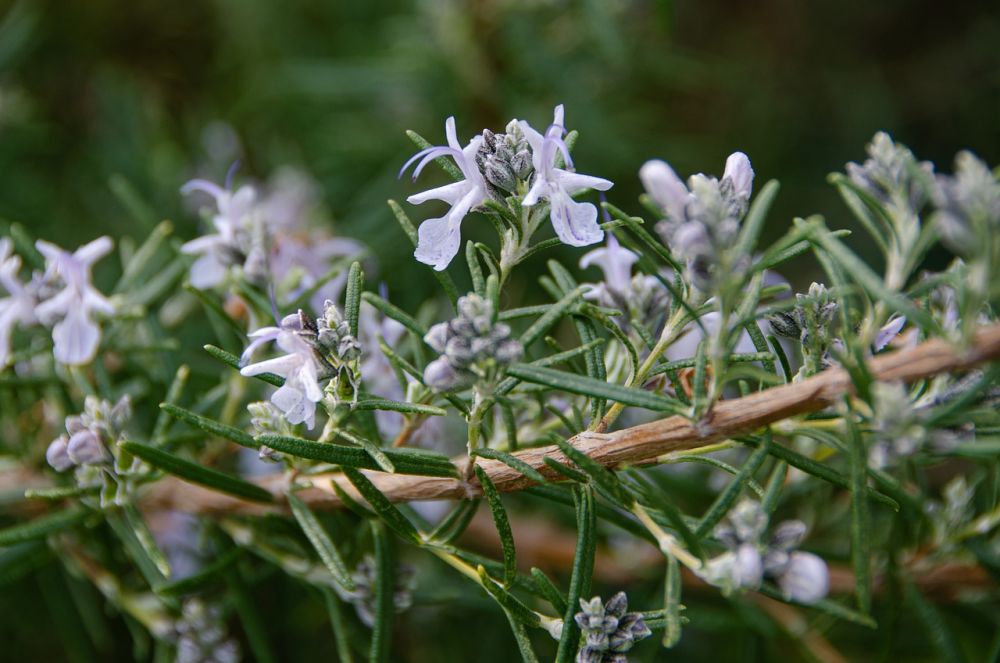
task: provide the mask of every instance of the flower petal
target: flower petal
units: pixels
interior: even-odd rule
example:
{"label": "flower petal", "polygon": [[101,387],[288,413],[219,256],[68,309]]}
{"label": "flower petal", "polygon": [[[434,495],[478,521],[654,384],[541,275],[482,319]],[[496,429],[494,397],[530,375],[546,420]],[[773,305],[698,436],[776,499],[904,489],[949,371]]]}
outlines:
{"label": "flower petal", "polygon": [[598,215],[596,207],[589,203],[581,203],[574,201],[564,190],[553,191],[550,198],[551,208],[550,218],[557,235],[562,242],[574,246],[586,246],[602,241],[604,237],[604,233],[597,221]]}
{"label": "flower petal", "polygon": [[467,181],[463,180],[425,191],[408,197],[407,202],[411,204],[420,204],[429,200],[440,200],[453,205],[464,196],[473,185]]}
{"label": "flower petal", "polygon": [[413,256],[422,263],[433,266],[435,270],[440,271],[444,270],[459,251],[461,239],[460,223],[453,228],[448,216],[445,217],[425,220],[418,228],[418,243]]}
{"label": "flower petal", "polygon": [[53,327],[54,355],[56,360],[62,364],[71,365],[87,364],[94,358],[100,341],[100,328],[92,321],[87,316],[85,307],[80,306],[69,308],[64,319]]}
{"label": "flower petal", "polygon": [[113,242],[111,238],[107,236],[102,236],[78,248],[73,254],[73,258],[81,262],[87,266],[91,265],[109,253],[113,247]]}
{"label": "flower petal", "polygon": [[206,253],[191,266],[189,278],[192,286],[199,289],[206,289],[214,287],[220,284],[226,277],[227,269],[215,253]]}
{"label": "flower petal", "polygon": [[685,220],[685,209],[690,198],[690,194],[684,183],[667,163],[661,160],[652,160],[647,162],[640,168],[639,176],[645,189],[650,196],[659,206],[663,208],[672,219],[679,222]]}
{"label": "flower petal", "polygon": [[723,179],[728,178],[732,181],[735,193],[740,197],[745,199],[749,199],[752,189],[754,174],[749,158],[745,153],[739,152],[735,152],[727,158]]}
{"label": "flower petal", "polygon": [[603,178],[581,174],[560,169],[554,169],[553,172],[556,176],[559,183],[567,193],[571,195],[583,190],[592,189],[601,191],[605,191],[609,189],[613,186],[612,182]]}

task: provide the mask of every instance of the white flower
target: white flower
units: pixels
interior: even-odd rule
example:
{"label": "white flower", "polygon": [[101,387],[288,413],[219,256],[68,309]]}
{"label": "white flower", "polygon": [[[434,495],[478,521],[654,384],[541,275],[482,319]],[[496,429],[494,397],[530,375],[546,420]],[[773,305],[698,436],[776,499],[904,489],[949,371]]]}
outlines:
{"label": "white flower", "polygon": [[92,319],[92,312],[109,315],[115,311],[112,303],[91,284],[91,270],[94,263],[111,251],[113,245],[111,239],[105,236],[91,242],[70,253],[51,243],[39,239],[35,245],[47,260],[46,279],[60,278],[64,286],[61,291],[36,307],[35,314],[42,323],[48,325],[61,318],[53,327],[54,355],[56,360],[63,364],[76,365],[89,363],[95,356],[100,340],[100,328]]}
{"label": "white flower", "polygon": [[400,172],[400,176],[410,165],[419,160],[413,174],[414,181],[430,161],[445,156],[451,156],[466,179],[412,195],[406,199],[410,204],[420,204],[429,200],[441,200],[452,206],[444,217],[425,220],[418,228],[418,242],[414,255],[418,261],[433,266],[436,271],[444,270],[459,251],[461,239],[461,223],[468,212],[484,203],[488,197],[488,189],[475,161],[475,156],[483,142],[482,135],[474,137],[464,149],[458,143],[454,117],[449,117],[446,122],[447,146],[430,147],[420,151],[405,163]]}
{"label": "white flower", "polygon": [[32,325],[36,320],[34,309],[36,304],[34,297],[18,277],[21,266],[20,258],[12,254],[12,241],[3,237],[0,241],[0,285],[9,295],[0,299],[0,371],[5,367],[9,357],[11,336],[16,325]]}
{"label": "white flower", "polygon": [[319,384],[319,376],[322,368],[312,347],[297,333],[301,328],[299,315],[293,314],[283,318],[280,327],[264,327],[250,334],[250,338],[254,339],[243,354],[242,361],[247,361],[258,347],[273,340],[286,355],[244,366],[241,370],[242,375],[249,377],[265,373],[273,373],[284,378],[286,382],[271,395],[271,402],[283,412],[287,420],[292,424],[305,423],[310,430],[314,427],[316,404],[323,399],[323,391]]}
{"label": "white flower", "polygon": [[597,221],[598,212],[594,204],[575,202],[571,196],[583,190],[592,189],[603,191],[610,189],[614,184],[606,179],[580,174],[554,166],[560,152],[568,170],[573,168],[568,149],[563,139],[565,128],[563,124],[564,110],[562,104],[555,107],[553,123],[542,136],[525,121],[520,121],[519,125],[532,150],[532,159],[535,172],[535,181],[521,203],[525,206],[533,206],[543,199],[548,200],[551,207],[550,218],[557,235],[562,242],[574,246],[586,246],[602,241],[604,234]]}
{"label": "white flower", "polygon": [[253,214],[256,197],[255,189],[247,185],[241,187],[234,192],[202,179],[192,179],[181,188],[181,192],[186,195],[196,191],[205,192],[214,198],[217,212],[212,219],[216,232],[187,242],[180,248],[183,253],[200,256],[191,267],[190,278],[192,286],[201,289],[217,286],[224,280],[228,267],[240,253],[240,234],[248,232],[253,222]]}
{"label": "white flower", "polygon": [[[638,255],[631,251],[620,246],[618,241],[614,234],[608,233],[607,246],[591,250],[581,257],[579,265],[582,270],[594,264],[604,272],[605,278],[603,285],[614,293],[621,295],[627,293],[632,281],[632,267],[639,259]],[[596,294],[588,293],[587,299],[595,298]]]}
{"label": "white flower", "polygon": [[827,566],[823,559],[811,553],[799,552],[793,552],[785,569],[777,579],[778,583],[786,597],[791,600],[805,604],[813,604],[825,598],[829,589],[829,576]]}

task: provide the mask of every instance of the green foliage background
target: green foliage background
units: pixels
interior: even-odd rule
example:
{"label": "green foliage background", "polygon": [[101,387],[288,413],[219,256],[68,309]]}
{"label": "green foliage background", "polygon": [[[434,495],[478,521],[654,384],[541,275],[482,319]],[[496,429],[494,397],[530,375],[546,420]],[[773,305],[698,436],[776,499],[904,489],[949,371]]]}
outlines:
{"label": "green foliage background", "polygon": [[[406,309],[434,291],[437,283],[410,256],[411,248],[384,203],[418,189],[395,174],[414,149],[403,133],[409,128],[439,142],[445,116],[455,114],[463,140],[486,126],[498,128],[514,115],[544,126],[555,103],[566,103],[568,126],[581,132],[576,154],[582,170],[617,182],[608,199],[626,209],[637,209],[637,169],[646,158],[665,157],[680,172],[720,172],[726,155],[737,148],[750,154],[760,182],[776,177],[784,185],[771,219],[822,212],[834,228],[852,225],[824,175],[862,157],[864,144],[878,128],[945,168],[958,148],[971,148],[990,164],[1000,162],[1000,15],[997,4],[846,0],[822,3],[770,0],[755,3],[543,0],[333,2],[220,0],[200,3],[35,0],[0,5],[0,216],[69,247],[101,234],[145,236],[108,183],[125,182],[137,192],[146,225],[171,217],[185,239],[196,234],[196,219],[184,206],[177,188],[195,174],[222,180],[228,163],[209,157],[221,122],[231,127],[240,140],[241,175],[264,178],[282,164],[297,165],[315,176],[340,232],[362,239],[374,250],[393,298]],[[444,588],[410,613],[396,643],[414,661],[512,661],[514,646],[506,626],[487,598],[458,600],[443,579],[421,576],[421,586]],[[54,571],[0,590],[0,637],[19,660],[59,660],[63,650],[52,641],[53,620],[69,620],[59,632],[83,629],[65,609],[66,587],[90,591]],[[785,645],[749,603],[736,609],[718,599],[692,605],[677,660],[779,660]],[[257,585],[270,639],[286,661],[333,654],[321,602],[275,576]],[[892,638],[894,655],[932,656],[923,644],[898,637],[916,626],[898,622],[887,635],[841,624],[832,633],[856,644],[847,651],[874,653]],[[126,627],[119,622],[103,633],[120,659],[130,659]],[[659,589],[649,584],[629,590],[633,605],[655,604]],[[974,615],[948,615],[961,634],[980,639]],[[665,654],[651,642],[635,658],[649,661]]]}

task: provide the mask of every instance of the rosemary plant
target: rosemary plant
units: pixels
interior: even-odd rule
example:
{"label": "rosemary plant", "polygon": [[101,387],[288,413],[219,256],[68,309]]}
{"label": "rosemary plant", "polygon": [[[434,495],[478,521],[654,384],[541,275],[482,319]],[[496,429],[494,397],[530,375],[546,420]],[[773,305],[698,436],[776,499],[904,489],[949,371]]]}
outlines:
{"label": "rosemary plant", "polygon": [[[997,653],[997,640],[959,642],[937,603],[952,600],[998,633],[993,575],[1000,569],[1000,418],[998,411],[1000,188],[996,172],[966,152],[946,176],[880,132],[868,148],[868,159],[829,177],[883,258],[881,272],[851,251],[846,231],[830,230],[819,215],[769,222],[787,229],[771,245],[760,242],[778,184],[757,185],[749,156],[736,151],[719,177],[697,173],[684,181],[664,161],[649,161],[638,172],[647,196],[609,203],[613,182],[576,171],[564,108],[559,105],[546,129],[520,118],[461,143],[455,118],[448,118],[442,147],[410,132],[419,152],[402,167],[416,178],[437,167],[452,181],[406,198],[437,210],[415,223],[412,208],[389,201],[384,232],[396,232],[441,284],[440,296],[409,312],[393,303],[362,243],[333,236],[296,203],[296,187],[193,180],[181,191],[203,206],[206,235],[184,241],[165,221],[140,243],[101,237],[71,252],[12,224],[0,240],[0,413],[5,459],[0,583],[37,573],[73,588],[73,610],[104,606],[86,619],[125,622],[138,658],[184,661],[287,660],[280,626],[265,618],[269,592],[292,585],[306,598],[295,620],[328,621],[339,660],[423,660],[420,627],[441,601],[489,607],[510,625],[509,641],[526,661],[624,662],[712,646],[705,634],[726,612],[759,611],[765,628],[792,635],[796,657],[834,659],[843,629],[892,629],[912,619],[941,660]],[[578,266],[550,259],[537,287],[546,304],[521,302],[510,275],[560,244],[579,248]],[[819,262],[827,278],[798,292],[782,275],[786,261],[804,254]],[[925,255],[940,242],[955,258],[944,272],[922,271]],[[492,224],[497,242],[463,241],[463,224]],[[91,269],[102,260],[120,275],[116,284],[95,284]]]}

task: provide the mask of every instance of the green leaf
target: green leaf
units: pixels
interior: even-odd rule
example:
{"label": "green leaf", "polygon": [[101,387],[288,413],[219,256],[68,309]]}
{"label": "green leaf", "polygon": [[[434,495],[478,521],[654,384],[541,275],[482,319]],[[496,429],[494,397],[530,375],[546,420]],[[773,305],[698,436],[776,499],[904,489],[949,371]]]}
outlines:
{"label": "green leaf", "polygon": [[537,568],[533,567],[530,572],[536,588],[537,592],[544,597],[558,614],[565,614],[568,606],[565,597],[562,593],[552,582],[543,571]]}
{"label": "green leaf", "polygon": [[764,225],[769,210],[781,185],[775,180],[768,181],[755,197],[741,225],[740,233],[734,251],[734,255],[752,255]]}
{"label": "green leaf", "polygon": [[[779,444],[772,444],[770,451],[771,455],[806,473],[817,477],[842,489],[850,490],[851,485],[848,478],[841,473],[825,465],[807,457]],[[899,511],[899,503],[895,500],[880,492],[868,486],[867,491],[870,497],[890,507],[895,511]],[[752,438],[737,438],[739,442],[755,447],[761,445],[760,441]]]}
{"label": "green leaf", "polygon": [[667,555],[667,569],[665,578],[664,601],[665,629],[661,643],[664,648],[671,648],[677,644],[681,637],[682,618],[680,613],[682,608],[680,601],[681,597],[682,582],[679,563],[673,555]]}
{"label": "green leaf", "polygon": [[567,457],[593,480],[595,484],[605,492],[624,509],[628,509],[634,502],[633,496],[627,491],[618,478],[612,471],[599,464],[584,453],[580,451],[561,438],[555,438],[556,444]]}
{"label": "green leaf", "polygon": [[469,270],[474,292],[481,297],[485,297],[485,280],[475,247],[474,241],[469,240],[466,245],[466,259]]}
{"label": "green leaf", "polygon": [[[395,200],[389,200],[388,203],[394,215],[414,246],[418,244],[418,232],[416,228],[400,205]],[[459,295],[453,280],[450,275],[443,271],[432,270],[432,273],[439,282],[444,290],[454,308]]]}
{"label": "green leaf", "polygon": [[492,459],[501,462],[541,485],[547,482],[544,476],[542,475],[529,464],[513,455],[499,450],[487,448],[480,448],[472,451],[472,455]]}
{"label": "green leaf", "polygon": [[[490,577],[485,564],[480,563],[477,567],[480,583],[487,593],[517,621],[532,627],[537,627],[541,624],[538,615],[531,610],[506,589]],[[474,556],[469,555],[460,551],[455,551],[456,555],[469,563]],[[489,566],[496,566],[492,562]]]}
{"label": "green leaf", "polygon": [[517,620],[508,608],[502,607],[510,625],[524,663],[538,663],[538,659],[533,649],[531,642],[524,624]]}
{"label": "green leaf", "polygon": [[556,302],[546,307],[544,312],[520,337],[520,343],[526,348],[548,331],[559,319],[565,315],[579,302],[582,295],[588,288],[587,286],[580,286],[570,291]]}
{"label": "green leaf", "polygon": [[355,584],[341,554],[324,528],[315,515],[301,499],[293,493],[288,493],[287,497],[292,513],[322,561],[337,583],[350,592],[355,590]]}
{"label": "green leaf", "polygon": [[124,267],[122,275],[112,291],[118,293],[123,291],[125,287],[132,286],[137,276],[149,267],[152,260],[163,244],[164,240],[173,232],[173,226],[170,221],[164,220],[155,227],[131,257]]}
{"label": "green leaf", "polygon": [[267,632],[268,630],[263,619],[257,610],[258,601],[253,598],[247,589],[246,582],[239,572],[238,567],[230,567],[226,573],[228,594],[240,618],[252,658],[257,663],[277,663]]}
{"label": "green leaf", "polygon": [[352,263],[350,268],[346,287],[345,302],[345,315],[349,324],[350,332],[353,336],[357,337],[359,333],[358,328],[358,323],[361,295],[364,285],[364,273],[358,261]]}
{"label": "green leaf", "polygon": [[214,436],[230,440],[244,447],[256,450],[260,448],[261,444],[246,432],[236,428],[197,414],[168,402],[159,404],[161,409],[172,417],[196,427]]}
{"label": "green leaf", "polygon": [[388,526],[400,536],[414,543],[420,543],[420,536],[417,530],[410,522],[369,479],[360,472],[350,467],[342,467],[343,473],[354,486],[376,514]]}
{"label": "green leaf", "polygon": [[825,613],[836,618],[851,622],[871,629],[875,629],[879,626],[871,617],[860,613],[832,600],[824,599],[814,603],[806,604],[791,601],[778,589],[765,584],[758,588],[758,592],[773,599],[815,610]]}
{"label": "green leaf", "polygon": [[152,532],[141,515],[133,504],[127,503],[122,509],[125,519],[135,536],[136,540],[141,547],[144,553],[152,562],[160,573],[165,577],[169,577],[171,573],[170,565],[166,557],[157,544]]}
{"label": "green leaf", "polygon": [[70,528],[80,523],[91,511],[81,507],[71,507],[66,509],[50,513],[0,530],[0,546],[9,546],[46,537],[51,534]]}
{"label": "green leaf", "polygon": [[221,580],[221,575],[239,556],[240,549],[233,547],[202,568],[197,573],[172,582],[162,584],[155,588],[157,594],[167,597],[177,597],[199,592],[217,581]]}
{"label": "green leaf", "polygon": [[504,567],[504,585],[509,588],[513,583],[517,575],[515,547],[511,526],[501,499],[500,495],[495,486],[487,474],[479,465],[475,463],[474,470],[479,481],[482,486],[484,495],[489,505],[502,548]]}
{"label": "green leaf", "polygon": [[331,588],[321,588],[324,598],[336,643],[337,659],[340,663],[354,663],[354,658],[350,646],[347,629],[344,619],[339,598]]}
{"label": "green leaf", "polygon": [[580,631],[575,619],[580,599],[589,595],[596,547],[596,524],[593,492],[588,486],[577,486],[574,491],[576,505],[577,541],[567,600],[567,608],[563,616],[564,624],[555,659],[555,663],[570,663],[577,651]]}
{"label": "green leaf", "polygon": [[355,435],[343,430],[337,430],[336,435],[345,439],[357,445],[366,451],[371,457],[377,465],[380,470],[389,473],[396,473],[395,466],[386,454],[383,448],[374,442],[362,436]]}
{"label": "green leaf", "polygon": [[[237,370],[241,370],[240,361],[238,357],[214,345],[208,344],[203,346],[206,352],[215,358]],[[284,385],[284,379],[277,375],[269,373],[262,373],[252,377],[275,386],[280,387]]]}
{"label": "green leaf", "polygon": [[463,533],[474,516],[480,503],[480,499],[462,500],[458,506],[451,511],[427,537],[428,540],[443,544],[447,544],[454,540]]}
{"label": "green leaf", "polygon": [[[355,468],[377,470],[381,469],[379,465],[365,449],[358,447],[313,441],[301,438],[271,434],[262,434],[256,438],[256,442],[293,456]],[[382,453],[390,460],[397,473],[426,476],[457,477],[457,470],[448,458],[440,454],[412,449],[398,449],[380,448]]]}
{"label": "green leaf", "polygon": [[847,436],[850,470],[851,514],[851,552],[855,578],[858,607],[863,614],[869,614],[871,610],[871,544],[870,519],[867,495],[868,473],[868,454],[855,422],[849,399],[845,398],[849,413],[844,419],[847,430]]}
{"label": "green leaf", "polygon": [[694,532],[696,537],[702,538],[709,534],[729,511],[755,473],[770,453],[772,442],[770,430],[765,433],[764,441],[747,459],[735,477],[718,496],[699,523]]}
{"label": "green leaf", "polygon": [[808,229],[811,239],[824,249],[829,256],[876,300],[882,300],[895,310],[906,315],[909,320],[925,329],[934,330],[940,329],[938,323],[924,310],[916,306],[903,295],[886,287],[881,278],[856,255],[828,231],[821,222],[800,222]]}
{"label": "green leaf", "polygon": [[371,527],[374,543],[375,577],[373,592],[373,609],[374,619],[369,654],[369,663],[382,663],[389,660],[391,649],[392,628],[395,612],[396,563],[393,544],[381,522],[372,522]]}
{"label": "green leaf", "polygon": [[905,585],[905,595],[907,605],[913,608],[924,627],[924,631],[940,657],[940,661],[948,661],[952,663],[961,663],[966,660],[958,641],[938,610],[911,582],[907,581]]}
{"label": "green leaf", "polygon": [[362,299],[377,309],[388,317],[398,322],[406,328],[416,334],[422,339],[427,331],[417,320],[397,307],[371,292],[363,292]]}
{"label": "green leaf", "polygon": [[416,414],[432,416],[445,416],[447,411],[439,407],[423,404],[398,401],[382,398],[369,397],[360,399],[357,403],[352,406],[352,410],[365,411],[374,410],[399,412],[409,414]]}
{"label": "green leaf", "polygon": [[515,364],[507,368],[507,374],[525,381],[544,385],[562,391],[598,398],[606,399],[624,404],[656,411],[664,411],[677,414],[684,410],[678,401],[640,389],[627,388],[587,376],[582,376],[553,369],[523,364]]}
{"label": "green leaf", "polygon": [[273,502],[274,498],[271,493],[263,488],[232,475],[220,472],[179,457],[157,448],[131,441],[123,441],[118,443],[122,449],[159,469],[176,476],[181,479],[248,500],[262,502]]}
{"label": "green leaf", "polygon": [[[179,400],[185,388],[191,371],[187,365],[182,364],[177,370],[174,378],[166,394],[165,402],[173,404]],[[162,444],[164,437],[168,430],[171,419],[169,413],[166,409],[161,407],[161,411],[158,414],[150,439],[157,445]]]}

